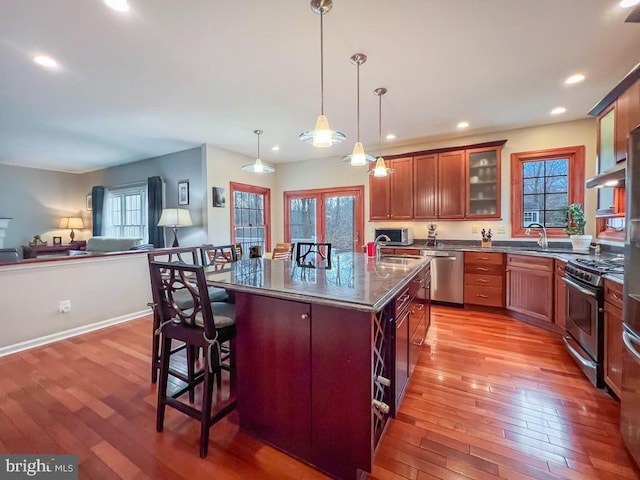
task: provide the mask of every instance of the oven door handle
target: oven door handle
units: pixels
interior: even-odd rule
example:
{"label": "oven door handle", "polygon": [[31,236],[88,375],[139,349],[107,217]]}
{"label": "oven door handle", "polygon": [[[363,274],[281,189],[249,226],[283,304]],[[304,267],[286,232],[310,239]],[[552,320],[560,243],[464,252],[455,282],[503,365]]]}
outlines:
{"label": "oven door handle", "polygon": [[591,360],[585,359],[569,342],[569,340],[574,340],[569,336],[563,336],[563,340],[567,348],[577,360],[585,366],[591,369],[597,369],[597,364]]}
{"label": "oven door handle", "polygon": [[636,362],[640,362],[640,353],[637,348],[633,345],[634,343],[640,346],[640,338],[630,330],[630,328],[625,324],[623,324],[623,328],[622,337],[624,343],[629,351],[635,358]]}
{"label": "oven door handle", "polygon": [[590,290],[587,289],[579,285],[566,277],[562,277],[562,280],[567,284],[578,290],[579,292],[584,294],[595,298],[596,294]]}

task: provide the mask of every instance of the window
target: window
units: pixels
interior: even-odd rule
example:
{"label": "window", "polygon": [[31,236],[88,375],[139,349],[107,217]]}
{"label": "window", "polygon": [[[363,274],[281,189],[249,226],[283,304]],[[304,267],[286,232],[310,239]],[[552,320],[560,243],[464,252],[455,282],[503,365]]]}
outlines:
{"label": "window", "polygon": [[141,185],[133,187],[109,189],[106,194],[104,218],[104,235],[116,238],[140,238],[144,244],[148,241],[148,225],[147,214],[148,210],[147,193],[147,185]]}
{"label": "window", "polygon": [[251,247],[259,246],[262,253],[270,250],[270,189],[261,187],[231,182],[230,186],[231,198],[232,242],[241,244],[244,257],[248,256]]}
{"label": "window", "polygon": [[511,213],[512,237],[526,237],[525,228],[532,223],[539,223],[545,225],[549,236],[566,236],[563,230],[566,225],[565,210],[569,203],[578,203],[584,205],[584,146],[578,146],[540,151],[515,153],[511,155],[511,172],[512,182]]}

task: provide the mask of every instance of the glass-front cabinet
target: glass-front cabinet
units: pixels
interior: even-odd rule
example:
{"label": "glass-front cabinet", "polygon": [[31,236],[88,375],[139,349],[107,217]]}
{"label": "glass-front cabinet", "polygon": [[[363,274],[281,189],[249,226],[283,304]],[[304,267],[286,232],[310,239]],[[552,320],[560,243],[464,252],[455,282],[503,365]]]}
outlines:
{"label": "glass-front cabinet", "polygon": [[500,209],[500,164],[501,146],[482,149],[466,149],[467,189],[467,205],[466,218],[500,218],[501,214]]}

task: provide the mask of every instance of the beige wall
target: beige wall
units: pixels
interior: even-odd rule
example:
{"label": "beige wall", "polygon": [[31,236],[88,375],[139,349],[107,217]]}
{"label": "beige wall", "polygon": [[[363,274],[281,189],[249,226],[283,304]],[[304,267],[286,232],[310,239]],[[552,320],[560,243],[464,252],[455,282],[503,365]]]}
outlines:
{"label": "beige wall", "polygon": [[[32,342],[50,335],[49,341],[65,337],[67,332],[79,333],[94,328],[100,324],[115,323],[137,317],[150,311],[147,305],[151,298],[147,259],[145,252],[87,258],[74,257],[68,260],[0,266],[0,301],[3,306],[2,317],[5,321],[0,338],[0,355],[10,352],[5,347],[23,342]],[[71,300],[71,312],[59,313],[60,300]]]}
{"label": "beige wall", "polygon": [[[389,155],[443,147],[473,144],[503,139],[507,140],[502,153],[502,219],[493,221],[436,221],[440,240],[449,239],[480,239],[479,234],[471,234],[472,225],[491,229],[495,233],[498,226],[504,226],[506,233],[494,236],[496,240],[510,239],[510,157],[511,153],[579,145],[584,145],[586,149],[586,179],[595,174],[596,138],[596,119],[586,119],[578,121],[562,123],[432,142],[425,142],[399,148],[385,150],[384,154]],[[365,219],[369,219],[369,181],[366,167],[352,167],[346,163],[341,162],[339,157],[325,159],[291,163],[278,166],[278,197],[280,201],[274,205],[275,217],[280,220],[279,229],[283,231],[282,220],[282,191],[349,185],[365,185]],[[379,226],[412,226],[416,238],[426,238],[427,226],[430,222],[421,221],[383,222],[371,222],[365,221],[365,237],[367,241],[373,240],[374,229]],[[596,199],[594,190],[586,190],[587,233],[595,234],[595,221]]]}

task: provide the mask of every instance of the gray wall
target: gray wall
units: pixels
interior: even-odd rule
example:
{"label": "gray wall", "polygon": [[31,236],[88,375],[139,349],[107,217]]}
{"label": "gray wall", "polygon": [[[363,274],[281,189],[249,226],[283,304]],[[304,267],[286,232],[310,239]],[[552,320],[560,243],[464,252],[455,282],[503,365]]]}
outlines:
{"label": "gray wall", "polygon": [[[4,239],[4,248],[17,247],[27,244],[37,234],[52,245],[54,235],[62,235],[64,244],[69,242],[69,230],[57,230],[60,218],[66,216],[80,216],[84,218],[86,229],[76,232],[76,240],[88,239],[91,235],[91,212],[86,210],[86,197],[94,184],[111,187],[138,182],[145,182],[149,176],[159,176],[165,180],[165,207],[177,208],[177,185],[179,180],[189,180],[190,204],[183,207],[190,211],[194,226],[180,229],[178,233],[181,246],[199,245],[207,240],[206,205],[207,198],[205,178],[204,147],[201,147],[83,174],[67,173],[5,165],[0,165],[0,217],[12,217]],[[173,240],[170,230],[167,235],[168,245]]]}
{"label": "gray wall", "polygon": [[[92,172],[83,175],[84,194],[90,193],[92,186],[97,185],[112,187],[137,182],[145,182],[149,176],[160,176],[165,182],[165,207],[172,208],[178,207],[178,182],[182,180],[189,180],[189,205],[179,207],[188,209],[195,227],[182,228],[177,232],[181,246],[199,245],[205,242],[207,237],[207,230],[205,213],[206,207],[206,186],[203,174],[203,147],[191,149]],[[170,245],[174,235],[169,231],[166,239]]]}
{"label": "gray wall", "polygon": [[[85,197],[82,186],[82,175],[6,165],[0,165],[0,217],[12,217],[3,242],[5,248],[17,247],[27,244],[37,234],[50,244],[54,235],[62,235],[64,244],[69,242],[69,231],[65,230],[61,231],[57,230],[60,218],[66,216],[86,216]],[[84,238],[82,231],[77,234],[78,239]]]}

